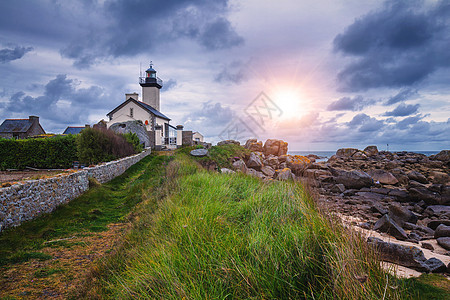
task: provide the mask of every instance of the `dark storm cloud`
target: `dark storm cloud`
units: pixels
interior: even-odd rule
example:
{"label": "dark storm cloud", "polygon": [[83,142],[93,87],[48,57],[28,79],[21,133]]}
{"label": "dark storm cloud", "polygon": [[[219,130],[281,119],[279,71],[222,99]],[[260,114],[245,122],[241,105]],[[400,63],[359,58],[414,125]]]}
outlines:
{"label": "dark storm cloud", "polygon": [[173,79],[168,79],[170,80],[164,81],[162,92],[166,92],[174,88],[178,85],[177,81]]}
{"label": "dark storm cloud", "polygon": [[327,108],[328,111],[359,111],[366,107],[371,105],[375,103],[375,101],[371,100],[365,99],[361,96],[356,96],[354,97],[343,97],[331,103]]}
{"label": "dark storm cloud", "polygon": [[356,129],[360,132],[365,132],[380,131],[384,125],[384,121],[369,116],[363,113],[359,114],[358,114],[349,122],[346,124],[351,128]]}
{"label": "dark storm cloud", "polygon": [[418,94],[417,90],[406,88],[408,89],[403,89],[401,90],[395,95],[389,98],[385,103],[385,105],[391,105],[399,102],[417,98]]}
{"label": "dark storm cloud", "polygon": [[0,50],[0,63],[5,63],[22,58],[26,53],[31,51],[34,49],[31,47],[25,47],[17,46],[13,49],[11,49],[5,48]]}
{"label": "dark storm cloud", "polygon": [[234,111],[228,107],[224,107],[219,103],[214,103],[211,101],[202,104],[202,108],[194,113],[190,113],[185,117],[183,122],[188,126],[198,126],[200,125],[204,128],[208,128],[214,130],[218,128],[222,129],[226,124],[230,122],[235,115]]}
{"label": "dark storm cloud", "polygon": [[[65,124],[84,122],[90,112],[85,109],[88,105],[90,110],[104,108],[109,99],[104,93],[103,89],[96,86],[92,86],[88,88],[77,88],[79,83],[76,80],[68,79],[66,75],[59,74],[56,78],[49,81],[45,86],[43,95],[35,97],[30,96],[21,91],[13,94],[8,102],[3,104],[4,108],[10,113],[17,113],[25,116],[29,114],[37,115],[48,120]],[[11,116],[4,116],[5,118]]]}
{"label": "dark storm cloud", "polygon": [[396,107],[393,111],[387,112],[383,115],[388,116],[396,116],[394,117],[402,116],[406,116],[411,115],[417,112],[420,106],[419,104],[411,105],[407,105],[403,103],[402,103]]}
{"label": "dark storm cloud", "polygon": [[243,39],[234,31],[231,24],[226,18],[228,7],[226,0],[218,1],[158,1],[136,0],[130,1],[120,0],[118,1],[106,1],[105,6],[106,12],[104,16],[104,23],[99,26],[98,30],[87,30],[78,35],[65,47],[61,51],[62,55],[75,60],[75,65],[79,67],[87,67],[99,59],[110,56],[115,57],[125,57],[147,52],[179,39],[189,39],[199,44],[208,50],[224,49],[237,46],[243,43]]}
{"label": "dark storm cloud", "polygon": [[450,64],[450,52],[448,48],[450,41],[450,1],[441,1],[431,6],[425,5],[423,1],[387,1],[381,10],[370,13],[358,19],[341,34],[334,39],[335,50],[353,58],[353,62],[348,65],[339,73],[338,78],[343,90],[354,91],[366,90],[370,88],[385,87],[401,87],[410,86],[421,81],[440,68],[448,68]]}

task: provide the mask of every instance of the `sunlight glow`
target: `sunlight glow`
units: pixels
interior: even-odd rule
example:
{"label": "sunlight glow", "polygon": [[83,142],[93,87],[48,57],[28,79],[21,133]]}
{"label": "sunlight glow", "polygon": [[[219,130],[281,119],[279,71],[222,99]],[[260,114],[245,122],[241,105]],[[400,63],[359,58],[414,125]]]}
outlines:
{"label": "sunlight glow", "polygon": [[305,109],[304,108],[305,104],[303,99],[299,91],[294,90],[290,89],[284,89],[278,91],[274,93],[273,97],[273,101],[280,107],[283,112],[282,117],[299,117],[304,114]]}

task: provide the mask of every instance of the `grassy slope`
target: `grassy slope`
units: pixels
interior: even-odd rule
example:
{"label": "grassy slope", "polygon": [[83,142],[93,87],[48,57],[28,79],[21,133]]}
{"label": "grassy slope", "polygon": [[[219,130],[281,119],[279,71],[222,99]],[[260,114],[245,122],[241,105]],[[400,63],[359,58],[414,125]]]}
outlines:
{"label": "grassy slope", "polygon": [[[189,158],[180,155],[168,166],[165,190],[171,194],[158,204],[158,208],[154,214],[148,214],[146,205],[154,205],[149,202],[144,203],[136,213],[139,218],[122,247],[94,272],[93,279],[98,284],[87,288],[87,298],[100,297],[110,299],[223,299],[228,298],[245,299],[249,298],[280,299],[298,298],[327,299],[335,297],[342,299],[391,299],[423,298],[415,294],[416,283],[409,281],[399,281],[387,275],[380,267],[373,252],[367,247],[365,242],[341,226],[332,222],[318,211],[314,203],[300,185],[290,182],[275,182],[267,184],[255,178],[239,174],[233,175],[209,173],[199,169]],[[362,284],[356,278],[368,275],[368,280]],[[444,294],[441,290],[433,290],[437,299]]]}

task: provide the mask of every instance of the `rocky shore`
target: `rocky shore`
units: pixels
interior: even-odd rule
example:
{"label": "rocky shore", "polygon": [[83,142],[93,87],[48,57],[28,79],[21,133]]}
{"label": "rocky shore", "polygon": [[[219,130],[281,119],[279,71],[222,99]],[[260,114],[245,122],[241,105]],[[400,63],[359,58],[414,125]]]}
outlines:
{"label": "rocky shore", "polygon": [[[303,156],[287,154],[288,144],[282,140],[270,139],[264,143],[251,138],[243,146],[252,152],[244,159],[234,158],[232,162],[233,170],[223,168],[222,172],[241,172],[255,176],[265,180],[298,180],[313,187],[318,194],[321,202],[332,212],[352,217],[351,226],[357,226],[367,232],[379,232],[378,237],[369,237],[368,242],[378,249],[383,260],[407,267],[422,272],[450,273],[450,150],[444,150],[437,154],[429,157],[425,155],[411,152],[396,152],[378,151],[377,146],[369,146],[362,150],[350,148],[340,149],[326,162],[314,162],[318,157],[314,155]],[[222,144],[240,142],[223,140]]]}

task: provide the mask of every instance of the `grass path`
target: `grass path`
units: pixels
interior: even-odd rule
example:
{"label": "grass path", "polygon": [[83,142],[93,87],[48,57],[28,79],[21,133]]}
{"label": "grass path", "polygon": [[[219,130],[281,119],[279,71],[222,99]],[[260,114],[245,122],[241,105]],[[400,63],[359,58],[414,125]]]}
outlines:
{"label": "grass path", "polygon": [[162,173],[169,157],[161,157],[149,156],[130,168],[126,173],[106,184],[100,185],[93,183],[91,189],[85,194],[65,205],[60,207],[52,213],[44,215],[32,221],[27,222],[16,228],[3,232],[0,236],[0,299],[35,299],[40,298],[65,299],[76,293],[77,288],[84,282],[88,271],[97,260],[113,249],[129,226],[130,213],[137,204],[148,197],[153,188],[161,184]]}

